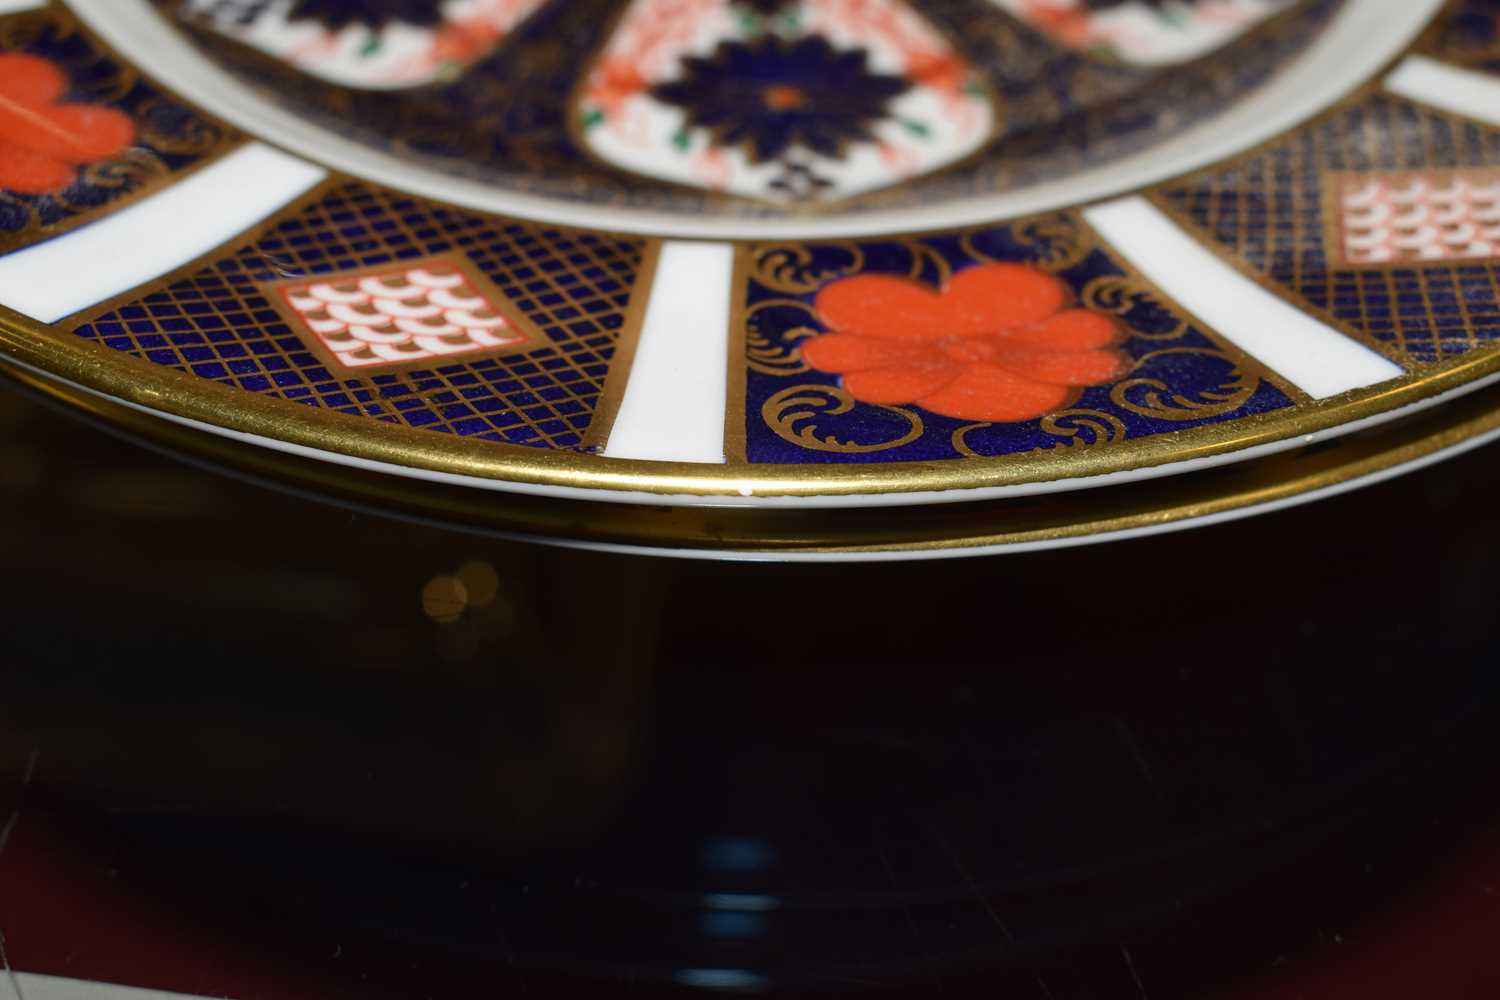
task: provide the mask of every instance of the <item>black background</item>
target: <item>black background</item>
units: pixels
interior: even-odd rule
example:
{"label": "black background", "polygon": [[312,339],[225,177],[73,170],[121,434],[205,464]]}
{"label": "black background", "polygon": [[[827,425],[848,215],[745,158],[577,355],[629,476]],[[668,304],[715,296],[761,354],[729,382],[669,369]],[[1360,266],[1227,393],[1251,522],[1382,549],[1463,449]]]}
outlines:
{"label": "black background", "polygon": [[[141,897],[289,966],[314,965],[358,996],[469,996],[585,986],[591,996],[651,996],[698,988],[1031,998],[1227,998],[1317,961],[1373,919],[1396,915],[1496,821],[1495,512],[1500,483],[1492,447],[1351,495],[1230,524],[1128,542],[994,558],[860,565],[759,565],[665,560],[548,548],[386,519],[236,481],[108,436],[10,387],[0,392],[0,552],[6,653],[0,665],[0,778],[50,846],[102,863]],[[13,954],[64,954],[66,944],[25,939],[45,877],[5,879],[0,866],[0,925]],[[430,580],[490,567],[499,587],[488,602],[423,601]],[[88,912],[74,912],[81,938],[102,932]],[[1471,982],[1429,995],[1489,995]]]}

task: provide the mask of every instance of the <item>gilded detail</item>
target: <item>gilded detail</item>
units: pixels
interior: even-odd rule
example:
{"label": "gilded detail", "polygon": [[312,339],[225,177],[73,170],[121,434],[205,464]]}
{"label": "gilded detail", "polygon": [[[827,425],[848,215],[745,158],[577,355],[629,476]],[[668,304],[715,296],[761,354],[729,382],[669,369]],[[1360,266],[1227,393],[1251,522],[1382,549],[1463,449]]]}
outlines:
{"label": "gilded detail", "polygon": [[233,148],[242,140],[233,130],[191,110],[157,90],[136,69],[102,49],[65,10],[55,7],[0,18],[0,255],[59,235],[170,184],[181,172]]}
{"label": "gilded detail", "polygon": [[[764,404],[761,413],[767,425],[784,440],[815,451],[848,454],[870,454],[897,448],[919,438],[924,431],[923,418],[909,409],[880,406],[878,411],[897,419],[881,421],[885,438],[868,441],[868,421],[829,421],[829,419],[847,415],[855,409],[855,400],[844,390],[819,384],[804,384],[782,390]],[[902,431],[902,424],[905,431],[892,436],[890,430]],[[841,423],[852,425],[841,430]]]}
{"label": "gilded detail", "polygon": [[1126,410],[1158,419],[1177,421],[1196,420],[1228,414],[1240,409],[1260,385],[1260,377],[1242,369],[1223,353],[1192,348],[1169,348],[1149,353],[1138,362],[1138,368],[1151,360],[1173,355],[1190,355],[1201,358],[1209,358],[1222,364],[1225,373],[1219,385],[1190,394],[1173,391],[1164,380],[1153,378],[1128,379],[1113,386],[1110,393],[1111,400]]}

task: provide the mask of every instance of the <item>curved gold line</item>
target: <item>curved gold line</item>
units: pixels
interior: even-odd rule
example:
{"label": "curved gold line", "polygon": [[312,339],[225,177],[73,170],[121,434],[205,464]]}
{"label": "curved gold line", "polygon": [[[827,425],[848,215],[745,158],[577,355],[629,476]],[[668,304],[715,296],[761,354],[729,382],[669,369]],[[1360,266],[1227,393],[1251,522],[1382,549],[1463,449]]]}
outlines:
{"label": "curved gold line", "polygon": [[856,400],[844,390],[819,384],[792,386],[775,394],[763,404],[761,413],[768,426],[783,440],[810,450],[846,454],[869,454],[893,449],[910,443],[921,437],[925,429],[923,420],[911,411],[891,406],[881,406],[877,408],[902,417],[908,424],[908,429],[896,439],[873,443],[861,443],[839,439],[836,431],[820,435],[816,422],[819,417],[843,415],[853,409]]}
{"label": "curved gold line", "polygon": [[576,489],[707,496],[777,496],[853,495],[941,491],[1050,482],[1120,472],[1214,456],[1324,430],[1410,404],[1500,370],[1500,348],[1482,349],[1431,370],[1325,400],[1170,435],[1141,438],[1118,446],[1040,457],[1033,455],[927,463],[912,462],[846,465],[714,465],[626,460],[479,441],[407,428],[234,389],[119,353],[0,310],[0,350],[17,360],[88,389],[178,417],[348,457],[423,470],[531,485]]}
{"label": "curved gold line", "polygon": [[0,367],[13,378],[104,423],[161,444],[174,451],[319,494],[326,499],[376,505],[382,513],[444,519],[465,528],[518,533],[537,539],[695,552],[741,552],[765,555],[913,554],[1081,541],[1241,512],[1365,478],[1441,452],[1500,429],[1500,385],[1401,420],[1376,433],[1351,436],[1316,449],[1303,449],[1233,466],[1149,482],[1059,496],[923,507],[920,516],[893,517],[881,507],[828,510],[652,507],[506,495],[379,474],[287,454],[195,431],[2,363]]}
{"label": "curved gold line", "polygon": [[804,301],[787,297],[778,297],[759,301],[745,309],[745,315],[747,319],[766,309],[778,307],[798,309],[810,315],[815,317],[816,313],[810,304]]}
{"label": "curved gold line", "polygon": [[955,451],[967,458],[982,459],[983,457],[968,444],[966,438],[968,433],[986,427],[993,426],[992,422],[983,421],[969,424],[955,430],[951,435],[950,442]]}

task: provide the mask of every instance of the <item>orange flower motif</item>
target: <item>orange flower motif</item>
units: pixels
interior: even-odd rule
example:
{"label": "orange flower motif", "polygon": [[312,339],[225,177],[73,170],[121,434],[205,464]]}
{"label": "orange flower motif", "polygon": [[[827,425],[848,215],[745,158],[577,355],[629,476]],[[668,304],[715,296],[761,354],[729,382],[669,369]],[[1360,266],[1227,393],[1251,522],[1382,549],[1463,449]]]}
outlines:
{"label": "orange flower motif", "polygon": [[38,195],[56,192],[74,181],[78,167],[115,156],[134,140],[135,126],[129,117],[118,111],[95,104],[57,104],[67,87],[67,76],[49,59],[25,54],[0,54],[0,188],[22,194]]}
{"label": "orange flower motif", "polygon": [[1097,33],[1088,10],[1075,7],[1064,7],[1048,0],[1032,0],[1024,10],[1028,19],[1048,30],[1069,44],[1076,46],[1091,44],[1097,39]]}
{"label": "orange flower motif", "polygon": [[970,75],[969,65],[960,56],[930,51],[917,51],[909,53],[906,74],[910,79],[942,91],[955,92],[961,90]]}
{"label": "orange flower motif", "polygon": [[882,405],[915,404],[934,413],[965,420],[1000,422],[1030,420],[1071,404],[1082,387],[1115,381],[1129,369],[1129,360],[1113,347],[1123,336],[1114,319],[1086,309],[1068,308],[1069,291],[1058,278],[1026,264],[996,263],[964,270],[937,293],[913,281],[889,275],[862,275],[834,281],[819,294],[814,306],[830,332],[806,341],[801,356],[813,368],[842,375],[842,386],[855,400]]}
{"label": "orange flower motif", "polygon": [[615,58],[606,61],[594,72],[589,84],[589,98],[609,114],[615,113],[625,100],[646,89],[647,82],[637,66],[627,60]]}
{"label": "orange flower motif", "polygon": [[439,63],[466,63],[478,57],[495,44],[503,33],[490,19],[481,16],[459,21],[448,22],[436,34],[432,50],[432,58]]}

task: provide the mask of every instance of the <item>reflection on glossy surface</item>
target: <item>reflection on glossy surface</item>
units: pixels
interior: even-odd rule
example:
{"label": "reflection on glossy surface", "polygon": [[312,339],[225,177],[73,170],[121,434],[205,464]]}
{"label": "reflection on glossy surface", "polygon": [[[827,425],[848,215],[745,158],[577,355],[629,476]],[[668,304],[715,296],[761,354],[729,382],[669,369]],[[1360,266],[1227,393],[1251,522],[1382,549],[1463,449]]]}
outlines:
{"label": "reflection on glossy surface", "polygon": [[[0,508],[8,654],[0,665],[0,819],[33,764],[14,838],[0,855],[0,927],[17,968],[154,985],[241,996],[302,996],[263,970],[320,984],[305,996],[472,995],[590,975],[594,994],[883,987],[916,997],[948,992],[1043,998],[1240,996],[1318,959],[1330,936],[1395,906],[1485,815],[1494,762],[1493,459],[1490,449],[1348,497],[1245,522],[1130,543],[986,560],[850,567],[694,564],[544,549],[354,513],[224,478],[125,444],[8,389],[0,394]],[[48,907],[73,891],[91,868],[114,870],[121,940],[176,921],[202,926],[194,948],[236,948],[230,982],[151,971],[140,943],[131,964]]]}

